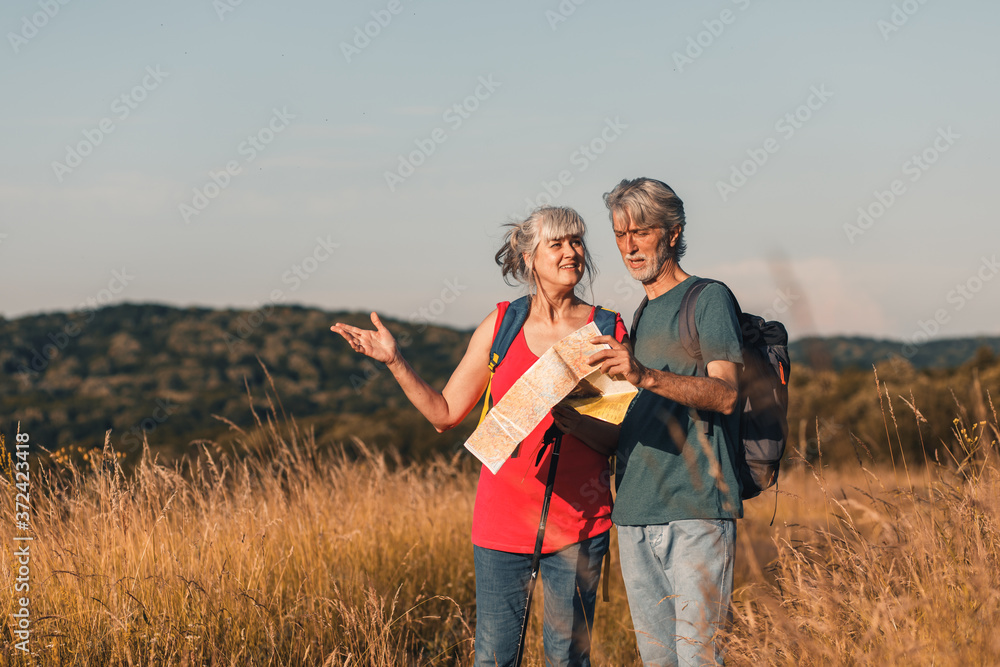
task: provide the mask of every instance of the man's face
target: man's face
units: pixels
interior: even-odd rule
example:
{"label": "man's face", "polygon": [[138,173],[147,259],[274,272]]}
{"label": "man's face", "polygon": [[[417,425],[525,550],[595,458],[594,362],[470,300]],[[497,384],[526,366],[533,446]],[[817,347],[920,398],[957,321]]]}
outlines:
{"label": "man's face", "polygon": [[665,236],[666,232],[661,228],[641,228],[625,213],[617,213],[613,213],[613,226],[618,247],[626,267],[634,279],[644,283],[651,282],[659,276],[670,257],[670,245]]}

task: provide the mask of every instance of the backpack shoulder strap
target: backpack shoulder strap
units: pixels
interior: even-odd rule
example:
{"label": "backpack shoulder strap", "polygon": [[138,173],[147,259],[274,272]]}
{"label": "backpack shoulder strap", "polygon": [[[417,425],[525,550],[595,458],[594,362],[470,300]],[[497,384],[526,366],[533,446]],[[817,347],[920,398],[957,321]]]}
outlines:
{"label": "backpack shoulder strap", "polygon": [[522,327],[527,318],[530,307],[529,297],[525,296],[509,303],[503,313],[498,315],[501,319],[495,333],[488,362],[490,372],[494,371],[504,358],[510,346]]}
{"label": "backpack shoulder strap", "polygon": [[527,317],[530,305],[528,297],[522,297],[512,302],[502,302],[497,304],[498,318],[495,327],[493,340],[488,361],[489,379],[485,389],[483,407],[479,421],[481,424],[491,406],[491,395],[492,377],[497,366],[501,363],[514,339],[522,327]]}
{"label": "backpack shoulder strap", "polygon": [[635,312],[629,333],[629,337],[633,344],[635,343],[637,326],[644,310],[648,303],[648,297],[644,296],[637,309]]}
{"label": "backpack shoulder strap", "polygon": [[681,343],[688,355],[695,359],[698,365],[699,374],[704,375],[703,362],[700,346],[700,340],[696,325],[696,309],[697,299],[701,292],[710,284],[718,282],[710,279],[698,279],[689,287],[682,298],[679,313],[679,335]]}
{"label": "backpack shoulder strap", "polygon": [[742,344],[746,334],[746,326],[745,317],[737,299],[731,289],[723,282],[712,279],[700,278],[689,288],[683,297],[680,309],[679,334],[682,345],[687,353],[698,362],[700,374],[706,375],[701,352],[699,335],[696,326],[696,306],[697,298],[704,289],[710,284],[717,284],[722,286],[728,294],[732,302],[736,315]]}
{"label": "backpack shoulder strap", "polygon": [[[700,339],[696,324],[696,308],[698,296],[711,284],[720,284],[732,295],[730,290],[722,282],[711,279],[698,278],[687,290],[683,296],[679,311],[679,335],[681,343],[686,352],[696,361],[697,375],[707,378],[707,366],[704,362],[700,346]],[[708,417],[701,416],[704,422],[705,435],[709,435],[712,431],[715,415],[710,413]],[[700,415],[700,411],[695,411]]]}
{"label": "backpack shoulder strap", "polygon": [[595,306],[594,320],[593,320],[602,334],[614,336],[616,328],[616,324],[618,316],[616,312],[599,306]]}

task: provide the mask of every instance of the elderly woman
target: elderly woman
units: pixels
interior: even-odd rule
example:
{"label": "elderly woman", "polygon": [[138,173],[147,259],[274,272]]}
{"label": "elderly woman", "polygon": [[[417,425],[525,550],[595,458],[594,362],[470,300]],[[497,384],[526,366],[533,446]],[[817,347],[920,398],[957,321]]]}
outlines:
{"label": "elderly woman", "polygon": [[[609,545],[611,503],[608,460],[594,449],[606,451],[617,439],[617,428],[559,405],[522,443],[494,476],[484,465],[479,478],[472,527],[476,581],[476,665],[511,665],[517,652],[532,558],[550,462],[551,447],[538,459],[543,434],[553,422],[565,433],[552,494],[540,565],[544,589],[543,639],[547,665],[590,665],[590,640],[601,563]],[[585,225],[580,216],[570,208],[542,207],[511,228],[495,258],[506,281],[512,278],[528,287],[530,313],[489,383],[492,400],[497,403],[518,378],[553,344],[594,319],[596,308],[584,302],[576,292],[583,279],[594,272],[584,243]],[[489,359],[491,347],[508,303],[503,302],[483,320],[472,335],[466,353],[442,391],[435,390],[416,374],[375,312],[370,315],[376,330],[366,330],[338,323],[331,327],[357,351],[386,364],[413,405],[441,432],[457,426],[473,408],[490,380]],[[615,336],[621,341],[626,330],[616,313]]]}

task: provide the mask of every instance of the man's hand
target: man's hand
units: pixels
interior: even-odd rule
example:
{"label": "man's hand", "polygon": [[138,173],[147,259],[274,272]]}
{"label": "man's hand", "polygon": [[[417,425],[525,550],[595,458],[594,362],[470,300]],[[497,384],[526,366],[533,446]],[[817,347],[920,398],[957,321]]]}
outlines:
{"label": "man's hand", "polygon": [[587,363],[592,366],[599,366],[602,372],[614,378],[622,378],[637,387],[641,387],[648,374],[648,369],[636,360],[629,347],[620,342],[612,336],[606,335],[591,339],[591,343],[596,345],[603,344],[611,345],[611,349],[603,349],[588,357]]}

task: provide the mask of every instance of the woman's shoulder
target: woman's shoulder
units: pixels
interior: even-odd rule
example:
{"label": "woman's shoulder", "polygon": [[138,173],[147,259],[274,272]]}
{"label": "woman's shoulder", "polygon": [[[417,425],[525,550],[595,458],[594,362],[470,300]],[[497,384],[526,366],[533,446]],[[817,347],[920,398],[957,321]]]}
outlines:
{"label": "woman's shoulder", "polygon": [[477,327],[476,331],[477,335],[481,330],[487,332],[492,336],[495,332],[495,330],[498,325],[503,312],[505,312],[510,302],[499,302],[496,307],[489,312]]}

